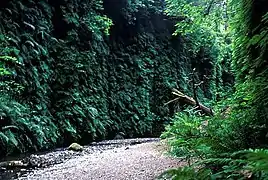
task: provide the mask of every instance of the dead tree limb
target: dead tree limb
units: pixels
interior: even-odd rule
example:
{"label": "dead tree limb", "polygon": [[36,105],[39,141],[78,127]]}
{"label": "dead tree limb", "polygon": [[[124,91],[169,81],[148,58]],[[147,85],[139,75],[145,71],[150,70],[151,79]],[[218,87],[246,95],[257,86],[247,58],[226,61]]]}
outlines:
{"label": "dead tree limb", "polygon": [[212,109],[209,108],[205,106],[199,102],[197,103],[195,99],[184,94],[176,89],[172,89],[172,94],[173,94],[177,96],[179,96],[173,100],[170,101],[164,104],[166,105],[175,101],[180,100],[184,101],[184,102],[194,106],[199,106],[199,107],[202,111],[203,112],[208,115],[213,116],[213,112]]}
{"label": "dead tree limb", "polygon": [[171,103],[180,99],[179,97],[177,98],[176,98],[164,104],[164,106],[165,106]]}

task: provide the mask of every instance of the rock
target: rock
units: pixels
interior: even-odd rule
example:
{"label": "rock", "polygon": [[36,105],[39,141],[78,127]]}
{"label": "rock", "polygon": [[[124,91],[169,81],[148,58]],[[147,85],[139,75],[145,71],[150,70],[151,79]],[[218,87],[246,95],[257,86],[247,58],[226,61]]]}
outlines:
{"label": "rock", "polygon": [[0,167],[0,172],[3,172],[7,170],[5,167]]}
{"label": "rock", "polygon": [[29,166],[21,161],[6,161],[4,162],[0,162],[0,168],[10,168],[8,169],[13,168],[17,168],[15,167],[20,168]]}
{"label": "rock", "polygon": [[30,155],[29,157],[27,157],[21,161],[25,164],[27,164],[27,166],[32,167],[39,167],[41,163],[42,164],[44,160],[44,159],[41,158],[43,157],[34,154]]}
{"label": "rock", "polygon": [[125,134],[123,132],[119,132],[114,138],[114,140],[123,139],[124,139]]}
{"label": "rock", "polygon": [[82,146],[77,143],[73,143],[66,149],[76,151],[83,151],[83,146]]}

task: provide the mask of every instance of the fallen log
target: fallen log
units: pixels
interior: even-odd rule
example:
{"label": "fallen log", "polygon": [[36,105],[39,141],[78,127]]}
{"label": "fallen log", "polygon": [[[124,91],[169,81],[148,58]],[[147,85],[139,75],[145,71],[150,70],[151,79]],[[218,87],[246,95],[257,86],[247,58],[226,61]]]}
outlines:
{"label": "fallen log", "polygon": [[195,99],[184,94],[176,89],[172,89],[172,94],[177,95],[175,96],[179,96],[178,97],[164,104],[165,105],[166,105],[178,100],[181,100],[189,104],[194,106],[198,106],[202,112],[208,115],[213,116],[213,112],[212,109],[209,108],[205,106],[199,102],[196,102],[196,100],[193,100]]}

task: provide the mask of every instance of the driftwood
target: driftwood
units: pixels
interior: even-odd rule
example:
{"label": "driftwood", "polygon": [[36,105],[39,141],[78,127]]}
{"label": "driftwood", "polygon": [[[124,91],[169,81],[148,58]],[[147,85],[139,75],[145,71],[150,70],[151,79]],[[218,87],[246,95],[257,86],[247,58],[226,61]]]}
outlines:
{"label": "driftwood", "polygon": [[176,89],[172,89],[172,94],[177,95],[175,96],[179,96],[178,97],[164,104],[166,105],[178,100],[181,100],[191,105],[196,106],[197,106],[198,109],[199,107],[201,111],[202,109],[202,112],[208,115],[209,115],[213,116],[213,112],[212,109],[209,108],[205,106],[199,102],[198,102],[193,98],[186,95]]}

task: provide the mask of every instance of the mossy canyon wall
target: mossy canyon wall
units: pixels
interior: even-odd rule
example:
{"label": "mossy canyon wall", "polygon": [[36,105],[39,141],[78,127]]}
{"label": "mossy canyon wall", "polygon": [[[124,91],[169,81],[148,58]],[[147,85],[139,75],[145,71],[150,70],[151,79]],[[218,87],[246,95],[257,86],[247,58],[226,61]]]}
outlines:
{"label": "mossy canyon wall", "polygon": [[[0,56],[10,56],[18,58],[16,62],[2,62],[4,66],[10,70],[11,74],[1,76],[0,117],[0,156],[15,153],[42,150],[65,145],[75,141],[82,143],[88,143],[94,140],[113,138],[117,132],[124,132],[127,137],[134,137],[151,136],[157,134],[163,125],[174,112],[171,106],[162,106],[166,102],[171,100],[171,87],[178,87],[186,93],[191,94],[191,87],[187,81],[187,77],[194,67],[205,67],[200,70],[200,75],[212,76],[214,72],[210,57],[202,52],[197,60],[189,53],[182,38],[172,36],[174,29],[175,21],[164,15],[164,1],[152,0],[145,1],[111,0],[61,0],[2,0],[0,14]],[[213,78],[205,80],[201,90],[206,98],[212,97]]]}

